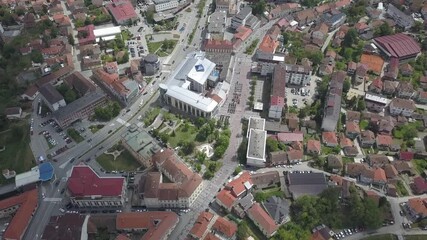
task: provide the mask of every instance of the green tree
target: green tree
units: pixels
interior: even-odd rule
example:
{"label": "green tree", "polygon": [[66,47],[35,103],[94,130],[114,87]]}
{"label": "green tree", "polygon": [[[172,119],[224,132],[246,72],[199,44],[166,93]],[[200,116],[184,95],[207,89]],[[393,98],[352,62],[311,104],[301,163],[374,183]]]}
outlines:
{"label": "green tree", "polygon": [[37,50],[32,50],[34,51],[31,51],[30,55],[31,61],[33,61],[35,63],[42,63],[44,59],[43,60],[43,56],[41,52]]}
{"label": "green tree", "polygon": [[353,45],[358,43],[358,35],[357,31],[353,28],[350,28],[347,32],[344,37],[343,44],[344,47],[352,47]]}
{"label": "green tree", "polygon": [[234,171],[233,174],[235,177],[237,175],[242,171],[242,167],[241,166],[237,166]]}
{"label": "green tree", "polygon": [[195,143],[191,141],[192,142],[188,141],[185,141],[181,143],[181,148],[182,152],[186,155],[189,155],[193,153],[195,147]]}
{"label": "green tree", "polygon": [[74,35],[70,34],[68,36],[68,41],[70,45],[74,46],[75,45],[75,41],[73,36]]}
{"label": "green tree", "polygon": [[290,240],[305,240],[310,239],[310,232],[302,228],[298,225],[292,222],[290,222],[286,224],[281,226],[278,230],[276,234],[274,235],[273,239],[278,240],[285,240],[283,239]]}
{"label": "green tree", "polygon": [[365,102],[363,98],[359,98],[357,104],[357,109],[355,110],[360,111],[362,111],[366,109],[366,105]]}
{"label": "green tree", "polygon": [[268,153],[270,152],[274,152],[279,150],[279,145],[278,141],[273,138],[269,137],[268,137],[266,141],[266,148]]}
{"label": "green tree", "polygon": [[301,3],[301,5],[305,6],[309,8],[311,8],[316,6],[323,0],[302,0]]}
{"label": "green tree", "polygon": [[67,103],[70,103],[77,99],[77,94],[73,91],[75,90],[69,89],[65,92],[64,99]]}
{"label": "green tree", "polygon": [[374,30],[374,36],[376,37],[390,35],[394,33],[393,29],[388,25],[390,24],[384,23],[375,29]]}
{"label": "green tree", "polygon": [[265,0],[259,0],[261,1],[257,1],[253,6],[252,4],[252,14],[255,15],[261,15],[265,12],[266,6],[266,4]]}
{"label": "green tree", "polygon": [[203,176],[205,179],[209,180],[213,178],[214,177],[214,173],[210,172],[211,171],[206,171]]}
{"label": "green tree", "polygon": [[154,24],[154,10],[152,9],[148,9],[145,13],[145,17],[148,24]]}
{"label": "green tree", "polygon": [[242,221],[238,224],[238,228],[237,231],[236,236],[238,240],[245,240],[249,237],[248,232],[249,234],[249,227],[246,222],[247,221]]}
{"label": "green tree", "polygon": [[382,215],[380,209],[375,203],[372,199],[368,198],[364,200],[364,208],[365,208],[363,221],[365,225],[368,229],[378,229],[381,225],[383,220]]}
{"label": "green tree", "polygon": [[349,91],[351,87],[351,83],[349,79],[348,78],[346,79],[345,80],[343,84],[343,91],[345,94],[349,92],[347,91]]}
{"label": "green tree", "polygon": [[237,151],[237,157],[239,161],[240,164],[246,164],[247,160],[246,156],[247,150],[248,141],[245,137],[240,144]]}

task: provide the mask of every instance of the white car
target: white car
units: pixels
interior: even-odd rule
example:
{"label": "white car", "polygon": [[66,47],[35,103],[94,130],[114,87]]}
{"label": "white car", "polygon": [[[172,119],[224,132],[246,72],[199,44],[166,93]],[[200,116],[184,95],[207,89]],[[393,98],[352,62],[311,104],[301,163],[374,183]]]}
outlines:
{"label": "white car", "polygon": [[63,213],[67,212],[62,208],[58,209]]}

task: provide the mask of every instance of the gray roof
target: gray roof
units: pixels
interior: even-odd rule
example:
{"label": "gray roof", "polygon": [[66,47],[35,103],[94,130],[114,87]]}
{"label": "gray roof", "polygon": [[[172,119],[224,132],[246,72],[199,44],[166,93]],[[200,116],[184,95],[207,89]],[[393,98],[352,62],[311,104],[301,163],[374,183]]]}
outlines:
{"label": "gray roof", "polygon": [[133,151],[137,153],[145,159],[149,159],[155,153],[160,150],[160,148],[157,144],[147,132],[139,130],[135,131],[129,131],[122,135],[123,140]]}
{"label": "gray roof", "polygon": [[224,32],[226,23],[226,12],[220,11],[216,11],[211,15],[209,17],[208,33],[219,33]]}
{"label": "gray roof", "polygon": [[324,109],[324,114],[321,129],[328,131],[334,131],[336,127],[340,114],[341,106],[341,100],[343,83],[347,73],[341,71],[340,72],[336,72],[332,74],[331,80],[329,84],[329,90],[326,99]]}
{"label": "gray roof", "polygon": [[106,95],[102,90],[98,89],[95,91],[91,92],[88,94],[72,102],[65,107],[61,108],[58,110],[54,112],[54,117],[59,121],[61,121],[71,115],[75,113],[80,111],[89,105],[94,103],[100,100],[101,99],[106,97]]}
{"label": "gray roof", "polygon": [[328,187],[325,175],[322,173],[288,173],[287,177],[289,184],[289,191],[293,194],[293,198],[295,199],[301,196],[306,195],[317,195],[324,191]]}
{"label": "gray roof", "polygon": [[239,204],[242,208],[245,212],[246,211],[252,206],[254,202],[254,198],[252,194],[253,193],[249,193],[245,195],[245,196],[238,200],[237,204]]}
{"label": "gray roof", "polygon": [[158,56],[154,54],[148,54],[148,55],[144,57],[144,61],[147,62],[152,63],[156,63],[158,60]]}
{"label": "gray roof", "polygon": [[414,24],[414,19],[410,16],[404,13],[393,5],[391,4],[389,4],[387,10],[387,14],[389,15],[395,20],[396,24],[400,26],[405,28],[410,27]]}
{"label": "gray roof", "polygon": [[247,157],[254,158],[265,161],[266,157],[265,156],[266,140],[267,134],[266,136],[266,131],[263,130],[251,129],[250,128],[249,139],[247,154]]}
{"label": "gray roof", "polygon": [[276,196],[272,196],[264,202],[263,201],[263,205],[268,214],[274,219],[277,224],[281,224],[282,223],[288,219],[289,221],[289,209],[290,205],[289,202],[284,199],[280,198]]}
{"label": "gray roof", "polygon": [[39,88],[39,91],[47,101],[51,104],[57,103],[58,102],[65,99],[63,97],[58,91],[58,90],[49,83],[48,83]]}
{"label": "gray roof", "polygon": [[237,15],[234,18],[241,20],[245,19],[248,15],[252,13],[252,8],[248,6],[245,7],[239,11]]}

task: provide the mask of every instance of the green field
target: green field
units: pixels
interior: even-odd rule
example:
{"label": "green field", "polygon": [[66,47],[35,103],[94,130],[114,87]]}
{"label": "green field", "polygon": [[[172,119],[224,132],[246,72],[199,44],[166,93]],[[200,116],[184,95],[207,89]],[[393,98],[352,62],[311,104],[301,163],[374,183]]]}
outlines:
{"label": "green field", "polygon": [[383,235],[379,235],[367,237],[362,239],[363,240],[397,240],[397,237],[395,235],[389,234],[385,234]]}
{"label": "green field", "polygon": [[90,129],[92,133],[95,133],[104,127],[104,125],[100,124],[96,125],[93,125],[88,128]]}
{"label": "green field", "polygon": [[185,131],[184,132],[185,128],[184,124],[181,124],[175,131],[175,136],[170,135],[168,142],[172,147],[177,147],[179,142],[181,141],[194,142],[197,134],[197,129],[194,125],[190,124],[189,123],[189,128]]}
{"label": "green field", "polygon": [[135,170],[139,167],[142,167],[126,149],[121,152],[121,154],[114,160],[113,156],[109,154],[103,154],[96,158],[96,161],[107,171],[131,171]]}
{"label": "green field", "polygon": [[427,237],[426,235],[405,235],[404,238],[406,240],[425,240]]}
{"label": "green field", "polygon": [[[0,146],[4,146],[6,147],[4,151],[0,152],[0,163],[1,169],[5,169],[14,170],[18,173],[21,173],[30,169],[35,165],[34,157],[30,148],[29,143],[30,143],[29,126],[26,124],[18,124],[15,130],[13,127],[6,131],[0,133]],[[6,179],[0,174],[0,184],[6,183]],[[12,179],[7,182],[14,180]]]}

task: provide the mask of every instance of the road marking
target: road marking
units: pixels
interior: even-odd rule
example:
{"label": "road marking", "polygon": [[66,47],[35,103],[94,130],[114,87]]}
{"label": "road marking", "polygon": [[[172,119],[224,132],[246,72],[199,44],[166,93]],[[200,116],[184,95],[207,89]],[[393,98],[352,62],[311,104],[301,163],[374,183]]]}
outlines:
{"label": "road marking", "polygon": [[49,202],[61,202],[62,200],[62,198],[46,198],[42,201]]}
{"label": "road marking", "polygon": [[128,127],[131,125],[122,119],[121,118],[117,118],[116,121],[123,125],[126,125],[124,126]]}
{"label": "road marking", "polygon": [[63,169],[68,165],[69,161],[67,161],[65,162],[58,167],[61,169]]}

